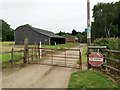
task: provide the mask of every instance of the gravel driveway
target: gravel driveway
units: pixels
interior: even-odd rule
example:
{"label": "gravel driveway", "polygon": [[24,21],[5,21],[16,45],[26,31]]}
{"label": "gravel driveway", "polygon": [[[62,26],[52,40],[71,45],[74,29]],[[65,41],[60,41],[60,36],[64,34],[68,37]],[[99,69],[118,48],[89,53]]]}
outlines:
{"label": "gravel driveway", "polygon": [[[10,74],[10,70],[6,73],[6,71],[3,71],[2,83],[2,87],[5,88],[67,88],[67,87],[71,73],[75,71],[75,69],[71,68],[59,67],[53,66],[43,65],[35,64],[31,64],[33,65],[29,65],[23,68],[17,70],[13,72],[13,70]],[[86,44],[81,44],[80,46],[74,47],[81,50],[81,52],[82,52],[85,45]],[[6,74],[8,73],[9,71],[9,74]]]}

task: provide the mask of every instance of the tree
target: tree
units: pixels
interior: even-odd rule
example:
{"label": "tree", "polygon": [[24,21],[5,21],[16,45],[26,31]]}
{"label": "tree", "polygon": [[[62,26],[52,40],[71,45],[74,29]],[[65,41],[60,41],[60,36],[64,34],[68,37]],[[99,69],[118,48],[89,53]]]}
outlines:
{"label": "tree", "polygon": [[55,34],[61,36],[63,35],[66,35],[66,33],[64,32],[59,31],[61,32]]}
{"label": "tree", "polygon": [[0,19],[0,25],[2,26],[1,30],[2,28],[2,41],[13,41],[14,39],[14,30],[9,27],[11,26],[4,21],[5,20]]}
{"label": "tree", "polygon": [[77,31],[73,29],[72,31],[72,35],[74,35],[74,36],[78,34],[78,32]]}
{"label": "tree", "polygon": [[120,11],[118,8],[120,7],[120,0],[119,2],[113,3],[98,3],[98,4],[94,6],[93,13],[94,22],[92,22],[92,27],[91,25],[92,33],[92,39],[99,38],[97,37],[101,38],[102,37],[107,38],[115,36],[115,37],[120,36],[119,33],[120,28],[119,30],[119,24],[117,22],[119,21]]}

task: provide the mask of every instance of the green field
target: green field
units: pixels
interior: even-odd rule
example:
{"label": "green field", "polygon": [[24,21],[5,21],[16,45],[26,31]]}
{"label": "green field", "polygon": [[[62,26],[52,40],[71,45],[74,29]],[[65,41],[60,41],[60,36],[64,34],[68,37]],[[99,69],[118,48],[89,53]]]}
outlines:
{"label": "green field", "polygon": [[[1,53],[2,52],[10,52],[12,48],[13,44],[14,46],[14,51],[24,50],[24,45],[14,45],[14,42],[0,42],[1,45],[0,46],[2,49]],[[42,45],[42,48],[46,48],[59,49],[66,49],[74,47],[80,45],[80,43],[68,43],[64,44],[54,45],[49,46],[51,45]],[[11,54],[2,54],[1,56],[0,54],[0,58],[3,58],[1,59],[0,60],[0,62],[3,62],[11,60]],[[23,53],[14,53],[13,57],[14,55],[14,59],[17,58],[23,57]],[[27,45],[30,47],[35,47],[35,45]]]}
{"label": "green field", "polygon": [[71,77],[70,78],[68,88],[118,88],[118,84],[116,83],[107,76],[104,75],[99,73],[100,72],[96,72],[88,70],[83,70],[85,71],[80,71],[72,73]]}
{"label": "green field", "polygon": [[[0,61],[0,63],[3,62],[12,60],[11,59],[11,54],[0,54],[0,58],[1,56],[2,58]],[[14,56],[13,59],[19,58],[24,56],[23,55],[22,53],[21,53],[14,53],[13,56]]]}

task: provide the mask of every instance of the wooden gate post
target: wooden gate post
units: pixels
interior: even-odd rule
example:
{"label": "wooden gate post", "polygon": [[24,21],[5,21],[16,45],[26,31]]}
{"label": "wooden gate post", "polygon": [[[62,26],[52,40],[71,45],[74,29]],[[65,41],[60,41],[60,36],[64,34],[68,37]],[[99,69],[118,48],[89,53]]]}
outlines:
{"label": "wooden gate post", "polygon": [[28,38],[25,38],[24,43],[24,64],[26,64],[28,55]]}
{"label": "wooden gate post", "polygon": [[11,55],[11,67],[13,67],[13,48],[12,46]]}

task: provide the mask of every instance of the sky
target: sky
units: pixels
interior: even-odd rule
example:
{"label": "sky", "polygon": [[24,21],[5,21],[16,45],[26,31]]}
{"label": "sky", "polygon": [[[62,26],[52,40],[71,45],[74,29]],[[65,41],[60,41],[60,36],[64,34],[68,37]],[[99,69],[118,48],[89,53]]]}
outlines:
{"label": "sky", "polygon": [[[0,19],[2,19],[8,23],[9,24],[11,28],[15,29],[19,26],[21,25],[28,24],[32,25],[34,27],[44,29],[56,33],[60,31],[67,32],[71,33],[74,28],[76,31],[83,32],[87,26],[87,0],[0,0]],[[93,20],[92,15],[93,11],[92,13],[93,6],[97,4],[98,3],[103,2],[107,3],[110,2],[115,2],[120,0],[90,0],[90,7],[91,13],[90,11],[91,23]]]}

